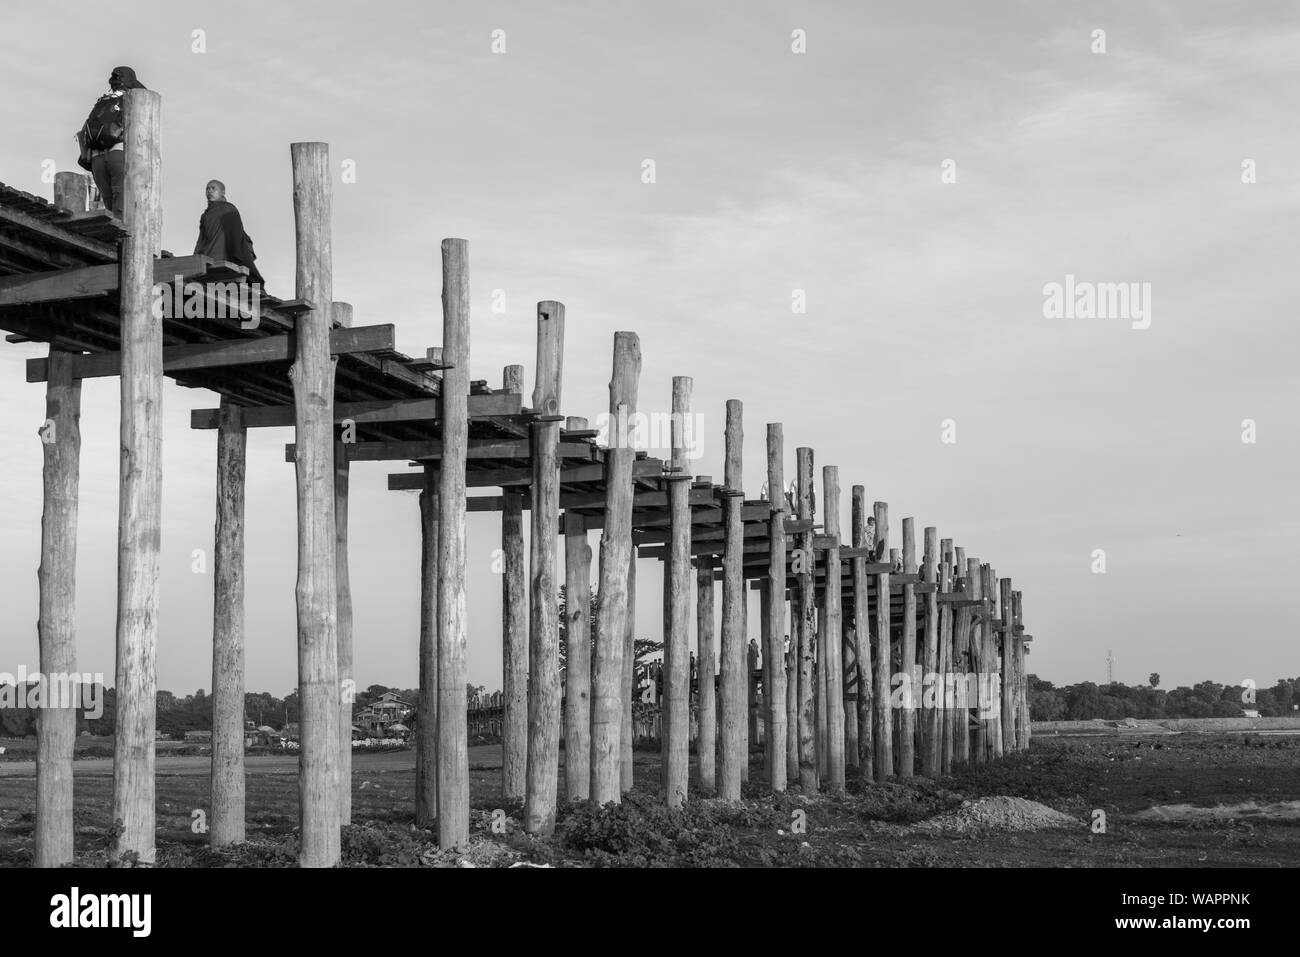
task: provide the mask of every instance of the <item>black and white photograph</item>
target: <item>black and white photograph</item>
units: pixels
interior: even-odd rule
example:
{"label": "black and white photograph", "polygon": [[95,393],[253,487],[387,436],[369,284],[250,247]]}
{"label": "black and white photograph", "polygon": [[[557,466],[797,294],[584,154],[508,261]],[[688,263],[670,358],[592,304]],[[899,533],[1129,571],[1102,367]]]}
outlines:
{"label": "black and white photograph", "polygon": [[[972,931],[1163,942],[1196,933],[1231,948],[1288,925],[1278,872],[1300,866],[1300,495],[1300,338],[1294,281],[1300,246],[1300,6],[1284,0],[986,0],[617,0],[7,1],[0,13],[0,597],[0,909],[35,932],[96,931],[104,940],[189,939],[209,920],[261,943],[369,940],[388,920],[541,931],[502,903],[482,925],[469,908],[497,893],[539,908],[558,945],[587,919],[563,902],[594,894],[627,943],[698,923],[730,945],[724,913],[756,929],[803,887],[812,934],[857,936],[858,908],[950,933]],[[363,910],[368,917],[295,927],[285,914]]]}

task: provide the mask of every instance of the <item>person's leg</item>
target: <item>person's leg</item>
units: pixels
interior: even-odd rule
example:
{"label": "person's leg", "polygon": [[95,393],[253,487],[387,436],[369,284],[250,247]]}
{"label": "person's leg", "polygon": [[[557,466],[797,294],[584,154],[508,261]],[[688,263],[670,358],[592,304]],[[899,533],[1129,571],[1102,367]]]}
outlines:
{"label": "person's leg", "polygon": [[118,150],[112,150],[107,153],[108,163],[108,173],[111,185],[111,206],[106,200],[106,208],[110,208],[114,215],[121,219],[123,211],[124,151]]}
{"label": "person's leg", "polygon": [[106,209],[110,209],[113,196],[111,178],[109,172],[109,154],[100,153],[93,156],[91,172],[97,189]]}

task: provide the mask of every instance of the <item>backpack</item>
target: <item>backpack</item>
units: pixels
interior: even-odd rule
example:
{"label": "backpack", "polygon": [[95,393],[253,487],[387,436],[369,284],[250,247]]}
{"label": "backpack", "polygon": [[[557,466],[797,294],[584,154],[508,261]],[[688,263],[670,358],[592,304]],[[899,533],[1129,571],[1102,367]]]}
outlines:
{"label": "backpack", "polygon": [[106,150],[122,141],[124,130],[121,119],[121,97],[107,95],[100,98],[92,109],[83,127],[86,137],[86,145],[93,149]]}

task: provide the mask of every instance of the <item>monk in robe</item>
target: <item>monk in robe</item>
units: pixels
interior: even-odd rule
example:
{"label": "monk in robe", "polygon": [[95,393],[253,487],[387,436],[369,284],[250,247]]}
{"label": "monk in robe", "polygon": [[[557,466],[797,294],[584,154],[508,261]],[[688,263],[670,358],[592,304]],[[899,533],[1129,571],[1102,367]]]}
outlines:
{"label": "monk in robe", "polygon": [[214,179],[206,185],[208,205],[200,219],[199,234],[194,251],[194,255],[206,255],[216,260],[234,263],[248,268],[248,282],[263,284],[263,279],[256,267],[252,240],[244,230],[240,213],[236,207],[225,199],[225,184]]}

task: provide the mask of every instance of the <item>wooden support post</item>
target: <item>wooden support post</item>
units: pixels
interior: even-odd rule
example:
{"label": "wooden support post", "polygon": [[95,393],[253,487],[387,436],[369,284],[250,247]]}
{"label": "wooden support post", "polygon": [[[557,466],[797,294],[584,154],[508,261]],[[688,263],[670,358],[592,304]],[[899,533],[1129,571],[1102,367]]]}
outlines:
{"label": "wooden support post", "polygon": [[245,705],[244,511],[245,507],[246,433],[242,423],[242,408],[223,397],[220,404],[222,421],[217,438],[216,519],[214,557],[214,607],[212,681],[211,811],[208,840],[216,848],[245,841]]}
{"label": "wooden support post", "polygon": [[421,558],[420,567],[421,589],[419,649],[419,696],[416,735],[416,825],[429,828],[436,826],[438,793],[437,783],[438,717],[438,601],[439,586],[438,567],[440,514],[437,469],[433,464],[425,464],[423,473],[424,487],[418,496],[421,524]]}
{"label": "wooden support post", "polygon": [[598,805],[621,801],[621,727],[624,710],[623,653],[628,605],[627,585],[632,556],[631,527],[635,449],[631,445],[628,422],[636,409],[641,358],[638,335],[630,332],[615,333],[613,371],[610,386],[610,447],[606,454],[606,505],[600,548],[600,582],[598,592],[596,648],[594,657],[591,750],[591,801]]}
{"label": "wooden support post", "polygon": [[[988,724],[984,716],[987,705],[987,694],[984,677],[988,669],[985,657],[984,620],[983,616],[974,616],[971,626],[969,643],[970,647],[971,671],[977,678],[974,684],[975,696],[975,719],[971,758],[974,763],[986,763],[988,756]],[[978,559],[968,559],[968,580],[972,599],[982,601],[985,597],[983,585],[982,566]]]}
{"label": "wooden support post", "polygon": [[785,496],[783,423],[768,423],[767,428],[767,454],[768,496],[772,509],[769,525],[769,558],[764,610],[767,639],[763,648],[766,716],[765,760],[769,782],[775,793],[786,789],[789,733],[787,727],[787,681],[785,647],[786,597],[786,541],[784,525],[788,512]]}
{"label": "wooden support post", "polygon": [[340,858],[340,824],[337,788],[339,697],[337,649],[337,598],[333,420],[334,364],[328,344],[332,310],[331,203],[328,145],[322,143],[291,144],[296,240],[296,297],[319,305],[296,318],[296,358],[290,373],[294,389],[298,531],[297,605],[299,690],[301,699],[300,798],[300,866],[331,867]]}
{"label": "wooden support post", "polygon": [[[873,635],[875,658],[873,672],[875,681],[873,699],[874,714],[875,776],[878,783],[894,776],[893,743],[893,726],[891,706],[892,674],[889,572],[877,573],[877,597]],[[876,526],[875,543],[877,563],[888,553],[888,504],[883,502],[875,502],[873,508]]]}
{"label": "wooden support post", "polygon": [[[799,716],[800,712],[799,693],[799,662],[796,621],[797,611],[797,599],[782,598],[781,605],[785,622],[785,653],[786,695],[785,699],[786,715],[786,779],[788,784],[798,782],[800,778],[799,743]],[[778,595],[783,594],[785,590],[778,585]],[[796,587],[792,592],[798,592]]]}
{"label": "wooden support post", "polygon": [[745,601],[743,577],[743,523],[740,509],[743,504],[742,445],[742,404],[733,399],[726,402],[724,505],[725,540],[723,568],[721,652],[720,753],[717,796],[726,801],[739,801],[741,794],[742,762],[747,762],[744,727],[747,698],[745,687],[745,647],[741,603]]}
{"label": "wooden support post", "polygon": [[[1018,722],[1016,728],[1017,747],[1021,750],[1026,750],[1030,747],[1031,733],[1031,714],[1029,705],[1027,676],[1025,657],[1026,650],[1024,638],[1017,634],[1015,648],[1019,698],[1018,713]],[[1022,592],[1013,591],[1013,623],[1016,628],[1023,627]]]}
{"label": "wooden support post", "polygon": [[838,466],[825,466],[823,470],[824,498],[823,532],[829,544],[826,550],[827,577],[824,592],[824,651],[827,725],[828,765],[828,785],[832,792],[844,791],[846,773],[844,696],[842,647],[843,635],[840,552],[840,489]]}
{"label": "wooden support post", "polygon": [[1001,704],[1000,741],[1004,754],[1017,748],[1015,720],[1015,703],[1017,688],[1015,673],[1013,622],[1012,587],[1011,578],[1002,578],[999,583],[1000,615],[1003,624],[999,639],[1001,656]]}
{"label": "wooden support post", "polygon": [[990,565],[986,564],[981,567],[982,596],[985,600],[987,611],[982,621],[982,668],[988,678],[980,685],[987,695],[987,700],[982,701],[986,759],[991,760],[1001,756],[1001,720],[1000,661],[998,656],[996,631],[990,620],[991,616],[996,614],[998,605],[995,570]]}
{"label": "wooden support post", "polygon": [[[529,634],[528,575],[524,549],[522,517],[527,489],[506,487],[502,491],[502,516],[503,714],[502,739],[503,745],[502,792],[504,801],[521,801],[525,795],[528,728]],[[523,394],[523,365],[509,365],[503,371],[503,391],[509,394]],[[572,772],[570,752],[566,757],[566,767]],[[579,764],[586,768],[585,752]],[[585,795],[587,784],[584,776],[582,790]],[[566,558],[570,542],[566,533]],[[580,653],[586,661],[586,648]],[[567,593],[572,598],[571,586]],[[577,527],[582,530],[580,518]]]}
{"label": "wooden support post", "polygon": [[[74,675],[76,655],[76,566],[79,481],[81,382],[71,376],[73,354],[50,348],[46,396],[46,420],[40,431],[43,459],[43,505],[41,525],[41,559],[38,571],[39,593],[38,639],[40,671],[45,675]],[[77,712],[74,701],[43,701],[37,720],[35,867],[59,867],[74,860],[73,767]]]}
{"label": "wooden support post", "polygon": [[[940,740],[937,746],[939,752],[940,774],[947,775],[951,771],[953,759],[953,726],[954,712],[951,701],[953,666],[953,617],[951,604],[944,602],[939,605],[938,636],[938,680],[936,700],[939,711],[939,730]],[[942,539],[940,546],[942,558],[938,573],[939,591],[946,593],[952,591],[952,572],[951,539]]]}
{"label": "wooden support post", "polygon": [[565,739],[565,791],[569,801],[586,801],[590,796],[591,772],[590,768],[591,676],[590,610],[590,567],[592,554],[583,517],[573,512],[565,512],[566,606]]}
{"label": "wooden support post", "polygon": [[815,657],[815,710],[816,724],[815,749],[819,782],[827,782],[829,771],[829,763],[827,705],[827,669],[825,663],[826,627],[826,615],[819,609],[816,613],[817,631]]}
{"label": "wooden support post", "polygon": [[799,714],[798,719],[800,784],[806,793],[818,789],[816,692],[815,649],[816,633],[815,608],[815,576],[816,562],[811,525],[814,515],[813,492],[814,457],[812,448],[802,447],[796,449],[797,519],[807,524],[807,530],[798,534],[792,569],[798,578],[797,642],[799,665]]}
{"label": "wooden support post", "polygon": [[[334,451],[337,615],[337,650],[339,693],[339,749],[337,773],[340,824],[346,826],[352,824],[352,728],[355,693],[353,641],[353,605],[351,592],[348,542],[350,463],[348,452],[353,443],[336,442]],[[332,304],[331,326],[351,327],[353,319],[352,304],[337,301]]]}
{"label": "wooden support post", "polygon": [[843,614],[841,630],[841,679],[845,690],[843,704],[845,731],[845,759],[846,767],[857,768],[859,764],[858,749],[857,680],[856,638],[851,617]]}
{"label": "wooden support post", "polygon": [[53,189],[53,201],[55,206],[76,213],[86,212],[88,207],[90,175],[75,171],[60,171],[55,173]]}
{"label": "wooden support post", "polygon": [[661,711],[664,717],[662,743],[665,799],[669,807],[681,807],[688,794],[689,760],[690,681],[689,642],[691,600],[691,567],[690,560],[691,526],[689,463],[685,429],[690,420],[693,378],[677,375],[672,381],[671,414],[671,465],[681,475],[668,481],[669,505],[671,520],[671,547],[665,569],[667,602],[664,658],[665,670],[664,699]]}
{"label": "wooden support post", "polygon": [[127,234],[120,253],[121,376],[120,463],[116,653],[117,708],[115,725],[112,820],[121,827],[110,852],[115,860],[132,853],[143,865],[155,861],[155,801],[154,756],[161,519],[162,417],[162,325],[152,315],[154,260],[160,252],[161,221],[160,142],[160,96],[149,90],[130,90],[124,96],[125,143],[123,220]]}
{"label": "wooden support post", "polygon": [[[971,610],[969,606],[959,606],[954,614],[953,633],[953,652],[954,692],[952,722],[953,742],[953,765],[970,763],[970,710],[971,706],[969,677],[973,670],[970,634]],[[968,561],[963,547],[958,546],[954,548],[953,589],[957,591],[958,583],[967,599],[973,598],[968,573]]]}
{"label": "wooden support post", "polygon": [[627,587],[627,612],[624,622],[624,635],[622,693],[623,715],[620,727],[620,788],[622,793],[626,793],[632,789],[634,783],[633,740],[633,703],[636,680],[635,673],[635,617],[636,595],[636,566],[637,552],[634,545],[630,554]]}
{"label": "wooden support post", "polygon": [[716,625],[714,609],[714,577],[715,559],[713,555],[701,555],[698,560],[696,613],[697,623],[697,756],[699,783],[701,790],[714,791],[716,786],[717,719],[716,672]]}
{"label": "wooden support post", "polygon": [[921,652],[923,682],[934,682],[926,693],[921,686],[914,690],[921,696],[922,742],[921,769],[926,777],[937,777],[940,773],[942,748],[939,740],[941,729],[939,692],[943,689],[938,679],[939,668],[938,637],[939,633],[937,584],[938,578],[938,536],[936,527],[925,527],[924,532],[924,546],[922,576],[923,582],[932,586],[925,595],[924,633]]}
{"label": "wooden support post", "polygon": [[563,358],[564,306],[558,302],[544,301],[537,304],[537,359],[533,406],[543,417],[531,424],[532,480],[530,625],[525,830],[531,834],[551,834],[555,828],[561,712],[558,653],[559,629],[558,609],[557,530],[559,519],[559,450],[561,423],[559,419]]}
{"label": "wooden support post", "polygon": [[[916,714],[919,691],[914,680],[917,653],[916,612],[916,597],[914,585],[908,582],[903,585],[903,610],[902,639],[900,647],[900,670],[903,692],[900,718],[898,768],[900,778],[913,777],[915,764]],[[904,575],[913,576],[917,574],[916,548],[914,518],[908,517],[902,521],[902,535],[903,539],[902,558]]]}
{"label": "wooden support post", "polygon": [[[859,779],[863,784],[874,779],[874,736],[873,732],[875,679],[873,675],[869,599],[868,558],[856,555],[852,560],[854,596],[854,633],[856,642],[857,696],[858,753]],[[856,549],[867,548],[866,529],[865,488],[855,484],[851,491],[852,546]]]}
{"label": "wooden support post", "polygon": [[443,239],[442,248],[443,360],[445,364],[440,399],[444,452],[439,471],[439,613],[438,700],[439,724],[438,757],[438,818],[439,846],[445,849],[465,847],[469,838],[469,789],[466,686],[468,621],[465,585],[466,541],[466,474],[470,348],[470,292],[467,242],[462,239]]}

